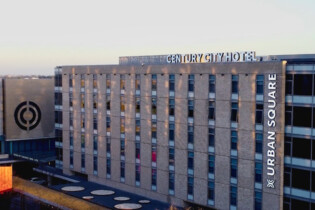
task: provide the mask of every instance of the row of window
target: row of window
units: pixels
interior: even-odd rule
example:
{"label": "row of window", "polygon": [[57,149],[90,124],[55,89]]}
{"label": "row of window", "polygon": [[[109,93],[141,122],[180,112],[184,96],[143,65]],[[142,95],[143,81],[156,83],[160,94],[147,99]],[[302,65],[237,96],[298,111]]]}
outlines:
{"label": "row of window", "polygon": [[[259,94],[263,94],[263,80],[264,76],[262,75],[257,75],[256,80],[256,93]],[[237,75],[232,75],[232,87],[231,89],[232,93],[238,93],[239,89],[238,85],[239,81],[239,76]],[[209,75],[209,93],[215,93],[215,84],[216,82],[215,75]],[[189,75],[188,76],[188,91],[190,92],[194,92],[194,80],[195,75],[191,74]],[[169,91],[175,91],[175,75],[170,73],[169,78]],[[152,83],[151,90],[156,92],[157,88],[157,76],[156,74],[152,74],[151,79],[152,77]],[[136,90],[140,90],[140,75],[136,73],[136,79],[135,88]],[[125,89],[125,79],[125,75],[120,75],[120,78],[124,81],[120,83],[120,86],[121,90]],[[83,73],[80,80],[81,88],[85,88],[85,76]],[[97,90],[97,75],[93,75],[93,88]],[[69,87],[73,87],[74,80],[73,79],[73,75],[69,74]],[[110,76],[112,75],[106,75],[106,83],[107,89],[110,85]],[[58,80],[59,82],[58,75],[55,80],[57,85],[54,86],[60,86]],[[288,77],[287,80],[289,80]]]}

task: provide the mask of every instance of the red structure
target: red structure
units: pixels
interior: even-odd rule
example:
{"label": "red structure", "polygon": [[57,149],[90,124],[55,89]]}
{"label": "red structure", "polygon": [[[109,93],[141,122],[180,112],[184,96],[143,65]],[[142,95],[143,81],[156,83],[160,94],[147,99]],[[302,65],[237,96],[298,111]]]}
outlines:
{"label": "red structure", "polygon": [[7,191],[12,189],[12,166],[0,166],[0,193]]}

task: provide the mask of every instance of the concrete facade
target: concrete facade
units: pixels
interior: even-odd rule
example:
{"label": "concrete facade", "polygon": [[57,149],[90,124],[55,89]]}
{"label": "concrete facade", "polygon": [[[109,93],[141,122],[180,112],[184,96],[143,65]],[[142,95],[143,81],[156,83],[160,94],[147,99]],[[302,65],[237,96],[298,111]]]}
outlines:
{"label": "concrete facade", "polygon": [[[220,209],[230,209],[230,194],[231,178],[230,174],[231,148],[231,129],[238,132],[237,153],[237,209],[254,209],[255,191],[255,141],[256,81],[256,75],[264,75],[264,98],[260,102],[264,104],[262,130],[264,134],[262,158],[263,168],[262,177],[262,209],[281,209],[283,197],[284,117],[285,91],[285,62],[254,62],[248,63],[190,64],[136,66],[122,65],[90,66],[62,66],[63,122],[63,173],[70,174],[76,172],[86,174],[89,180],[135,193],[143,195],[179,206],[194,204]],[[269,126],[267,125],[268,117],[268,74],[277,74],[276,113],[276,126],[274,130],[276,134],[275,183],[274,188],[267,188],[267,142]],[[208,203],[208,159],[209,151],[208,130],[209,78],[210,74],[215,76],[215,98],[211,99],[215,102],[215,120],[213,126],[215,130],[215,142],[214,151],[210,153],[215,155],[214,183],[214,196],[213,205]],[[169,193],[169,97],[169,74],[175,74],[175,171],[175,184],[174,195]],[[194,134],[193,153],[194,151],[193,199],[188,198],[188,151],[192,151],[188,146],[188,108],[187,104],[189,99],[188,88],[188,75],[194,75],[194,116],[193,120]],[[151,150],[152,146],[152,138],[151,134],[152,118],[151,102],[152,94],[151,86],[152,82],[152,74],[157,74],[157,89],[156,93],[157,103],[157,151],[156,159],[157,179],[156,189],[152,189],[152,170],[153,166]],[[136,92],[135,87],[135,81],[136,75],[140,75],[141,120],[140,153],[140,186],[136,186],[135,175],[136,160],[135,156],[136,144],[135,128],[136,124],[135,103]],[[122,160],[120,153],[121,145],[120,120],[122,115],[120,107],[120,75],[125,75],[125,110],[124,114],[125,124],[125,154],[123,160],[125,164],[125,178],[122,182],[120,165]],[[110,178],[106,178],[106,159],[108,155],[106,151],[106,116],[108,112],[105,104],[109,98],[111,102],[110,113],[110,151],[111,169]],[[235,125],[231,123],[231,101],[238,101],[238,123]],[[238,95],[231,95],[232,75],[238,75]],[[106,93],[106,75],[111,76],[110,89],[110,94]],[[93,148],[93,135],[98,136],[97,154]],[[69,146],[69,132],[74,134],[73,149]],[[97,156],[97,175],[93,171],[93,159]],[[97,95],[97,110],[93,109],[93,94]],[[93,115],[97,115],[97,130],[93,130]],[[85,149],[81,148],[81,134],[85,134]],[[73,93],[73,106],[69,108],[69,93]],[[81,108],[80,98],[83,93],[85,100],[85,108]],[[97,75],[97,88],[93,88],[93,75]],[[73,115],[73,128],[69,124],[69,115],[71,111]],[[81,127],[81,115],[85,115],[85,129]],[[83,153],[85,157],[85,170],[81,166],[81,157]],[[70,167],[70,150],[73,150],[73,166]],[[73,87],[69,88],[69,78],[71,74],[73,78]],[[81,75],[84,75],[85,85],[81,90]]]}

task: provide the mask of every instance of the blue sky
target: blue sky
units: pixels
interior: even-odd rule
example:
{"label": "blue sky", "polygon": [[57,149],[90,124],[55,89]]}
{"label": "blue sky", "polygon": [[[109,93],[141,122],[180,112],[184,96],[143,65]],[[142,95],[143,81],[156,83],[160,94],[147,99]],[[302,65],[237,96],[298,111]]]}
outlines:
{"label": "blue sky", "polygon": [[107,64],[117,64],[119,56],[170,54],[177,53],[229,52],[251,50],[256,51],[257,55],[310,53],[315,54],[315,0],[309,0],[225,0],[220,1],[202,0],[189,1],[185,0],[162,0],[158,1],[140,0],[111,1],[99,0],[83,1],[79,0],[53,1],[27,0],[29,1],[4,1],[0,3],[0,75],[9,74],[37,74],[52,75],[55,66],[62,65]]}

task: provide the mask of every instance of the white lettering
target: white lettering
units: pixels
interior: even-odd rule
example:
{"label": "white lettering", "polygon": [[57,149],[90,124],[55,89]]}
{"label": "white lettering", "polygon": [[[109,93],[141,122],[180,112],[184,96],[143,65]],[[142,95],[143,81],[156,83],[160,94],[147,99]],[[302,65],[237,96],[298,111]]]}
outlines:
{"label": "white lettering", "polygon": [[[202,54],[204,53],[192,54],[181,54],[167,55],[166,58],[166,62],[170,64],[173,63],[199,63],[206,62],[204,63],[221,62],[245,62],[243,61],[250,62],[257,61],[256,58],[256,53],[253,51],[250,51],[246,52],[240,52],[212,53],[208,53]],[[274,79],[274,75],[270,77]]]}
{"label": "white lettering", "polygon": [[[268,107],[267,118],[268,116],[267,124],[269,128],[270,129],[275,127],[276,125],[276,94],[276,74],[269,74],[268,77],[268,86],[267,84],[268,90]],[[268,139],[267,146],[268,147],[267,154],[267,175],[270,176],[274,176],[275,172],[276,144],[276,131],[272,130],[268,130],[268,134],[267,139]],[[274,188],[275,187],[274,183],[275,183],[274,177],[268,177],[267,180],[267,184],[266,186],[270,188]],[[254,56],[256,55],[252,52],[251,51],[250,56]],[[247,59],[249,59],[249,56],[247,56]]]}

